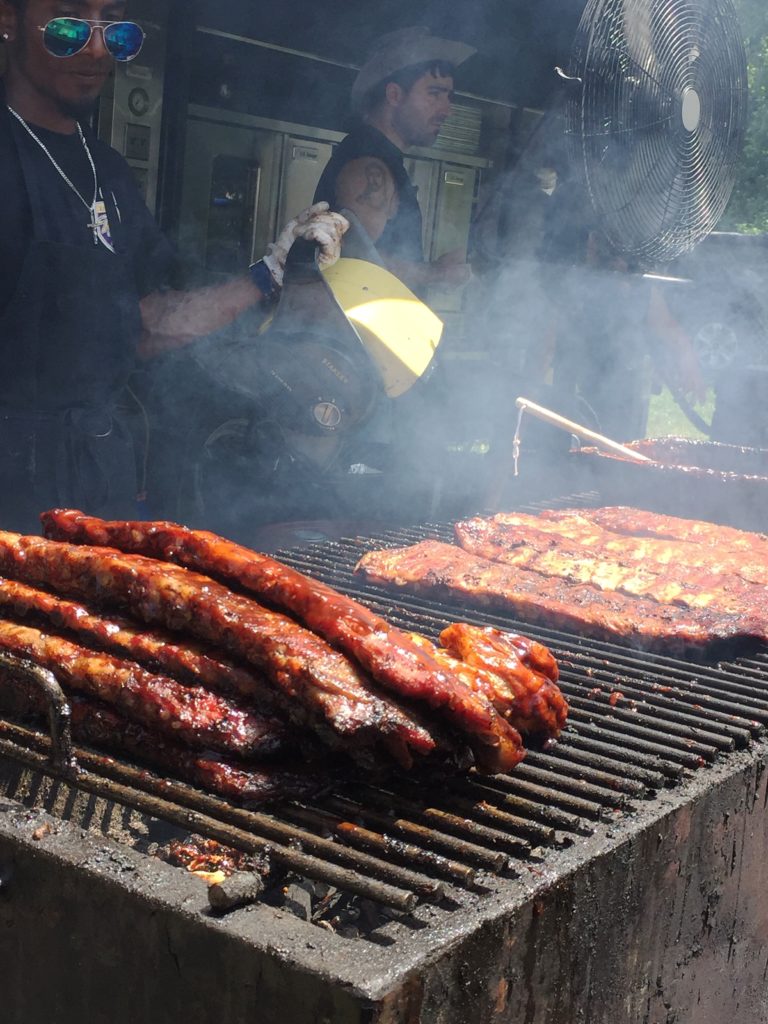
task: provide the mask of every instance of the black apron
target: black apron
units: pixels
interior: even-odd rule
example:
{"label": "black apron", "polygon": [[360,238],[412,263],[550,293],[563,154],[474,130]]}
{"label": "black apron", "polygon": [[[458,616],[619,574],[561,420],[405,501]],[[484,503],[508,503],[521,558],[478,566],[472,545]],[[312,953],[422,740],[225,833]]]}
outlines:
{"label": "black apron", "polygon": [[[66,244],[54,239],[72,237],[73,214],[72,199],[80,206],[83,233],[90,214],[62,181],[60,190],[41,186],[40,160],[48,160],[33,140],[19,137],[20,126],[12,126],[32,213],[32,235],[15,293],[0,316],[0,528],[39,533],[39,512],[54,506],[77,507],[96,515],[127,517],[135,514],[136,466],[129,418],[121,405],[125,384],[134,365],[136,343],[142,326],[130,259],[99,244]],[[114,203],[106,202],[112,234],[119,219]]]}

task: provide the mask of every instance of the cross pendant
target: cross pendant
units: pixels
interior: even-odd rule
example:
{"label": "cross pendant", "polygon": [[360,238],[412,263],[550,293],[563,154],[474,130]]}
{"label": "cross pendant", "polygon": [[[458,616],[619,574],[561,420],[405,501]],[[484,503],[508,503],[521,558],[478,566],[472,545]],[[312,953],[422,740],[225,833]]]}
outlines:
{"label": "cross pendant", "polygon": [[90,220],[87,226],[92,232],[94,245],[98,245],[99,241],[99,226],[95,211],[92,207],[90,213],[91,215]]}

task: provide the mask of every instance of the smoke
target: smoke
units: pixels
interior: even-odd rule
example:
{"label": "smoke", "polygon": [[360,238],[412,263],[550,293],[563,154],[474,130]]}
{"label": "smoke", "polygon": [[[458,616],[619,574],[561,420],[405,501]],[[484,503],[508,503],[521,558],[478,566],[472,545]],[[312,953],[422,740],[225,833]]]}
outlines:
{"label": "smoke", "polygon": [[[550,493],[595,489],[604,501],[630,504],[757,529],[763,525],[762,497],[767,480],[749,480],[751,474],[763,475],[766,465],[762,455],[737,447],[768,448],[768,424],[762,411],[768,391],[768,368],[764,354],[768,316],[765,246],[763,237],[714,233],[689,254],[650,274],[641,274],[600,241],[588,204],[579,203],[578,182],[560,179],[551,197],[541,191],[542,176],[532,175],[524,160],[500,191],[503,209],[514,209],[503,237],[480,235],[478,248],[490,266],[475,299],[475,324],[493,340],[491,353],[501,375],[528,397],[620,442],[645,437],[649,402],[663,381],[679,394],[682,407],[690,411],[691,421],[678,409],[678,432],[707,439],[676,452],[676,458],[689,458],[688,469],[654,474],[628,465],[598,466],[598,458],[571,461],[565,476],[552,439],[542,438],[537,424],[522,423],[521,474],[537,481],[549,474],[564,485],[550,488]],[[685,368],[698,372],[711,397],[705,414],[697,416],[694,398],[686,399]],[[696,362],[692,367],[679,357],[678,347]],[[501,221],[489,211],[489,221],[498,225]]]}
{"label": "smoke", "polygon": [[[655,269],[679,281],[651,281],[608,246],[568,153],[555,65],[567,66],[567,52],[583,3],[526,5],[466,2],[426,4],[417,19],[435,32],[464,39],[482,50],[458,80],[460,91],[504,99],[504,104],[484,103],[484,152],[493,151],[494,167],[485,174],[469,243],[474,275],[459,304],[445,311],[446,332],[431,374],[401,400],[378,400],[366,424],[335,434],[293,429],[263,386],[268,348],[254,318],[244,318],[230,330],[166,361],[156,380],[156,401],[177,433],[176,452],[155,474],[171,515],[245,539],[258,525],[292,518],[398,522],[451,517],[501,501],[584,490],[601,482],[570,456],[571,436],[527,418],[523,422],[519,479],[514,476],[515,399],[521,394],[617,441],[632,441],[645,435],[649,398],[662,379],[675,380],[682,392],[690,385],[671,356],[675,336],[689,344],[718,403],[710,433],[717,440],[768,447],[762,416],[743,413],[745,393],[756,396],[749,409],[762,408],[765,328],[763,249],[726,236],[713,237],[676,265]],[[377,31],[413,23],[413,10],[328,4],[313,6],[305,21],[276,10],[267,15],[253,4],[201,5],[200,26],[308,53],[309,57],[200,32],[190,99],[209,108],[292,124],[337,131],[344,129],[353,71]],[[670,316],[664,323],[650,316],[660,297]],[[539,106],[545,116],[521,108]]]}

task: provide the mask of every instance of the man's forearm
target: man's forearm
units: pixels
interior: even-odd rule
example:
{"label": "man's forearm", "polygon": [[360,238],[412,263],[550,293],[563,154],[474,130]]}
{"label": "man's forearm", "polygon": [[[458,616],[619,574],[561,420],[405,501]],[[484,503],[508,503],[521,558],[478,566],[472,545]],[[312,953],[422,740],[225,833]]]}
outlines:
{"label": "man's forearm", "polygon": [[143,333],[139,346],[139,356],[145,359],[181,347],[227,326],[249,309],[256,305],[265,297],[250,277],[243,275],[225,283],[202,288],[187,292],[174,291],[156,292],[144,298],[140,304],[143,328]]}
{"label": "man's forearm", "polygon": [[440,288],[461,288],[466,285],[471,275],[469,265],[464,262],[456,262],[451,258],[443,257],[431,263],[400,260],[387,258],[385,267],[412,290],[418,292],[434,286]]}
{"label": "man's forearm", "polygon": [[427,263],[387,258],[384,259],[386,268],[412,290],[422,290],[435,283],[436,276],[431,265]]}

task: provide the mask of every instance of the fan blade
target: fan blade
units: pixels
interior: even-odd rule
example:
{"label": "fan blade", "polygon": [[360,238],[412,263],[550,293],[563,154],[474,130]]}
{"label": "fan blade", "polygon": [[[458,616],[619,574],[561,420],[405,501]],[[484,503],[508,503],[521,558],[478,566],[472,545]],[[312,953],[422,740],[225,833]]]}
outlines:
{"label": "fan blade", "polygon": [[732,0],[589,0],[582,16],[569,65],[570,73],[582,80],[582,88],[568,102],[567,121],[571,151],[580,161],[598,223],[619,253],[649,263],[673,258],[690,248],[716,226],[730,197],[746,121],[746,57]]}

